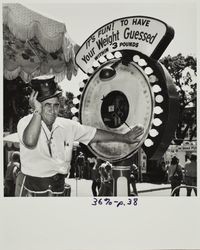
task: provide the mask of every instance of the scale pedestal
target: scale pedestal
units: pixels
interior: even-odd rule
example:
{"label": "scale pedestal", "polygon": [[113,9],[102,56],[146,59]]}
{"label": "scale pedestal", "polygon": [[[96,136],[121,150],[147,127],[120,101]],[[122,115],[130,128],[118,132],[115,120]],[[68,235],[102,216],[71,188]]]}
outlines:
{"label": "scale pedestal", "polygon": [[128,166],[115,166],[112,168],[113,184],[113,196],[130,196],[130,176],[131,168]]}

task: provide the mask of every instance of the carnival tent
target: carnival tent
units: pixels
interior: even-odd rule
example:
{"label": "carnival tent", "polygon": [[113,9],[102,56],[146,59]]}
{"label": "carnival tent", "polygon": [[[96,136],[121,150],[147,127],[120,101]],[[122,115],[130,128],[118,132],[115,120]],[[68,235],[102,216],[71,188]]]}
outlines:
{"label": "carnival tent", "polygon": [[18,134],[16,133],[11,133],[13,134],[9,134],[3,137],[3,141],[4,145],[5,146],[10,149],[19,149],[19,141]]}
{"label": "carnival tent", "polygon": [[66,77],[70,81],[72,76],[77,74],[77,67],[75,63],[75,55],[80,46],[72,41],[67,32],[65,24],[43,16],[17,3],[7,3],[3,5],[3,43],[4,65],[4,77],[8,80],[12,80],[20,76],[24,82],[29,82],[34,77],[47,74],[55,74],[57,83],[61,81]]}

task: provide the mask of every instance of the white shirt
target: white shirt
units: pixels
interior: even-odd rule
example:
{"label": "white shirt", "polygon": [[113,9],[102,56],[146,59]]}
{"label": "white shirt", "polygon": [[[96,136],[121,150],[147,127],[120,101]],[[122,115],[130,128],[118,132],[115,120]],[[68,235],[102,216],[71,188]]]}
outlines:
{"label": "white shirt", "polygon": [[[42,126],[39,137],[38,142],[35,148],[31,149],[26,147],[23,142],[23,133],[28,124],[32,118],[32,114],[22,118],[19,122],[17,127],[20,144],[20,149],[21,169],[24,174],[39,177],[49,177],[54,175],[58,173],[65,174],[69,173],[73,147],[73,142],[76,141],[80,142],[86,145],[92,140],[96,132],[96,128],[88,126],[82,125],[78,122],[63,118],[57,117],[50,132],[45,123],[42,120]],[[47,141],[51,136],[52,133],[51,148],[52,154],[51,158],[48,146]]]}

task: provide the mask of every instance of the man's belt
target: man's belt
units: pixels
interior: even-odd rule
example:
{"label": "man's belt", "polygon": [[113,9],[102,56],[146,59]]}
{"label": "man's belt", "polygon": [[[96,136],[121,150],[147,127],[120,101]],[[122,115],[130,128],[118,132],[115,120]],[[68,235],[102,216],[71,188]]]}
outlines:
{"label": "man's belt", "polygon": [[60,174],[56,174],[56,175],[49,177],[37,177],[26,175],[24,184],[24,188],[29,191],[32,192],[39,192],[37,193],[49,192],[47,191],[54,193],[62,193],[64,192],[65,182],[65,175]]}

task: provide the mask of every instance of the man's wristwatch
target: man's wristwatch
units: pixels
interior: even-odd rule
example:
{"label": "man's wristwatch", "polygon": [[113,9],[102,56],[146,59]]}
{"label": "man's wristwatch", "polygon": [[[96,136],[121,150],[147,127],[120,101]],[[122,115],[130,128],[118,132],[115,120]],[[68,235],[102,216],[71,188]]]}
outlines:
{"label": "man's wristwatch", "polygon": [[37,110],[35,110],[34,109],[33,114],[36,114],[41,115],[41,112]]}

